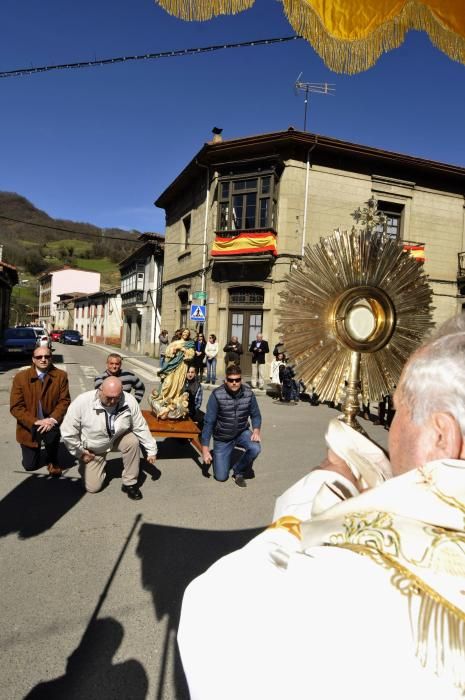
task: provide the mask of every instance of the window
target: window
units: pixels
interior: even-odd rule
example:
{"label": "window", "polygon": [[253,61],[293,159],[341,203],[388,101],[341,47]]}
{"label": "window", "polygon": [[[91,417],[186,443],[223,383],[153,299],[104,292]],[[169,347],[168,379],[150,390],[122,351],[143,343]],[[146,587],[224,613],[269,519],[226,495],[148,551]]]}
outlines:
{"label": "window", "polygon": [[236,287],[229,290],[229,301],[230,305],[263,305],[264,301],[264,291],[262,288],[254,287]]}
{"label": "window", "polygon": [[183,220],[184,234],[184,250],[188,250],[190,246],[191,221],[191,215],[187,215]]}
{"label": "window", "polygon": [[268,172],[264,174],[260,174],[246,177],[236,177],[229,179],[220,180],[219,187],[219,201],[218,230],[223,231],[238,232],[236,231],[266,228],[274,228],[276,212],[276,186],[274,173]]}
{"label": "window", "polygon": [[189,307],[189,295],[187,291],[183,290],[178,293],[179,300],[180,304],[180,328],[186,328],[188,323]]}
{"label": "window", "polygon": [[392,239],[401,239],[401,232],[402,214],[404,207],[402,204],[392,202],[378,201],[378,211],[382,212],[387,218],[386,224],[377,227],[376,232],[385,233]]}
{"label": "window", "polygon": [[135,263],[125,269],[121,277],[121,294],[126,295],[132,292],[144,290],[145,270],[145,265],[142,263]]}

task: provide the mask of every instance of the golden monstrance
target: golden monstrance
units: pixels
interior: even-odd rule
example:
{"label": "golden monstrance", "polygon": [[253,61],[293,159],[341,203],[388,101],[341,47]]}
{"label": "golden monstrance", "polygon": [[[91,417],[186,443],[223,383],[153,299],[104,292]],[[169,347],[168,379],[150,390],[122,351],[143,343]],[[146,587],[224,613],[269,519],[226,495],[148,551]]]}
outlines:
{"label": "golden monstrance", "polygon": [[356,210],[352,215],[356,223],[350,231],[338,230],[315,245],[306,247],[303,259],[294,265],[287,277],[279,310],[280,322],[278,330],[282,336],[286,353],[295,366],[296,376],[319,395],[320,400],[342,403],[344,422],[363,432],[355,418],[359,410],[360,393],[363,403],[380,400],[387,394],[392,394],[406,360],[432,326],[432,293],[421,263],[404,250],[402,241],[389,237],[384,231],[386,217],[378,211],[376,199],[370,199],[364,208]]}

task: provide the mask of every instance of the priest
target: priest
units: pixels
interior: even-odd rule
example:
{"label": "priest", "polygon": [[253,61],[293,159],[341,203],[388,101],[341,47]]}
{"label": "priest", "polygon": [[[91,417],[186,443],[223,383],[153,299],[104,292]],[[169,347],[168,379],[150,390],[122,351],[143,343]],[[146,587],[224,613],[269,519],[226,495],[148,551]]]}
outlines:
{"label": "priest", "polygon": [[465,691],[465,367],[465,318],[459,317],[444,325],[434,338],[414,353],[405,367],[395,395],[396,414],[389,435],[390,465],[374,445],[343,424],[331,424],[327,433],[328,455],[323,464],[277,499],[274,524],[241,549],[221,559],[188,586],[184,597],[178,641],[192,700],[257,700],[356,698],[362,700],[420,697],[424,700],[462,698]]}

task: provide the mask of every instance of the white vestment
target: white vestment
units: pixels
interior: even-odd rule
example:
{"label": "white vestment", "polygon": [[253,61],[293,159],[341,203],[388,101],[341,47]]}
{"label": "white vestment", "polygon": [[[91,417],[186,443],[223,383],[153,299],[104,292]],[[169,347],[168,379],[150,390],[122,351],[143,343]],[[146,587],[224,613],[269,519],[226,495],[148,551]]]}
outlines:
{"label": "white vestment", "polygon": [[[178,640],[192,700],[341,700],[348,697],[358,700],[404,699],[443,700],[462,698],[465,669],[464,647],[465,593],[465,461],[450,460],[428,464],[421,470],[414,470],[326,510],[320,506],[315,517],[315,497],[321,498],[322,481],[342,480],[337,475],[319,470],[306,477],[305,488],[287,492],[287,504],[300,500],[299,507],[313,511],[313,519],[298,526],[299,537],[293,531],[293,526],[268,528],[243,548],[223,558],[190,584],[184,596]],[[410,597],[400,590],[412,580],[424,582],[428,596],[416,598],[417,586]],[[380,562],[365,554],[381,541],[387,557]],[[458,649],[453,647],[459,634]],[[286,498],[280,504],[282,514]]]}

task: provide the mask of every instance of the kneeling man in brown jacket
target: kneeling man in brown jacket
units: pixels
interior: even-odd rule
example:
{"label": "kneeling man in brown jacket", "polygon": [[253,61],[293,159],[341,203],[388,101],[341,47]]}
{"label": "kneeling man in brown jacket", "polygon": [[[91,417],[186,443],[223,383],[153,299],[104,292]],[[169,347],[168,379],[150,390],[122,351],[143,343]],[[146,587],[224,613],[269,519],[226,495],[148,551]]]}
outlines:
{"label": "kneeling man in brown jacket", "polygon": [[42,442],[45,448],[49,473],[53,476],[59,477],[63,470],[57,463],[57,456],[60,439],[59,427],[71,402],[67,373],[55,367],[52,363],[52,354],[49,347],[37,347],[33,350],[31,367],[17,373],[13,381],[10,398],[10,412],[17,419],[16,438],[22,449],[22,463],[25,471],[32,471],[41,467],[40,456]]}

